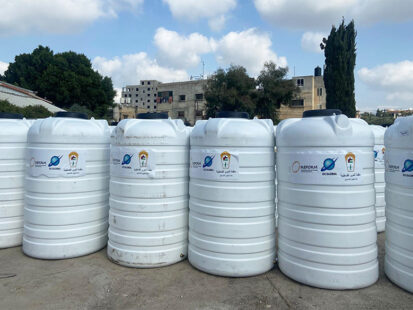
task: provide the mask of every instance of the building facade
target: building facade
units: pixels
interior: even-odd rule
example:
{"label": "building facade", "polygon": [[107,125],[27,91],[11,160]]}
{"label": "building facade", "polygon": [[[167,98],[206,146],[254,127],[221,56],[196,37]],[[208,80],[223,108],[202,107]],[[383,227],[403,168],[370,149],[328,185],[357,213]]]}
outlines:
{"label": "building facade", "polygon": [[294,98],[290,103],[286,105],[282,104],[278,112],[278,118],[281,120],[289,118],[301,118],[303,112],[307,110],[322,109],[326,109],[326,95],[323,77],[321,74],[321,70],[318,66],[315,70],[315,76],[301,76],[293,77],[292,80],[299,90],[294,94]]}
{"label": "building facade", "polygon": [[122,89],[120,105],[116,106],[114,110],[114,120],[118,121],[125,118],[133,118],[137,113],[156,112],[166,112],[172,118],[179,118],[188,124],[193,125],[197,120],[205,118],[205,108],[204,87],[207,80],[196,80],[168,83],[164,83],[154,80],[142,80],[139,85],[128,85]]}
{"label": "building facade", "polygon": [[[114,109],[114,120],[119,121],[126,118],[135,118],[137,113],[156,112],[166,112],[170,117],[175,119],[179,118],[188,124],[194,125],[196,121],[206,117],[206,102],[204,94],[204,90],[207,80],[202,79],[180,82],[164,83],[154,80],[143,80],[137,85],[128,85],[122,89],[120,105],[117,105]],[[302,117],[302,113],[307,110],[322,109],[326,109],[326,97],[323,77],[321,74],[321,68],[317,67],[313,76],[301,76],[293,77],[292,80],[297,87],[297,91],[294,95],[293,100],[288,104],[282,104],[278,112],[278,118],[281,120],[288,118],[298,118]]]}

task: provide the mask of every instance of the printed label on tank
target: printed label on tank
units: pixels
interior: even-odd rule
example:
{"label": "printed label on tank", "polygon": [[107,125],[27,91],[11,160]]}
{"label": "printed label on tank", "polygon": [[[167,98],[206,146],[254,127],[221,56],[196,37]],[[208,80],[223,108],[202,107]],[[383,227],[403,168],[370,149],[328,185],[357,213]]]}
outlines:
{"label": "printed label on tank", "polygon": [[153,151],[147,148],[135,147],[125,147],[111,146],[111,175],[121,177],[126,177],[145,178],[152,177],[154,173],[155,167],[155,157]]}
{"label": "printed label on tank", "polygon": [[290,163],[288,168],[290,182],[303,184],[326,185],[345,185],[364,184],[365,182],[363,171],[364,168],[371,167],[371,155],[350,150],[336,152],[320,151],[311,151],[295,153],[284,153]]}
{"label": "printed label on tank", "polygon": [[29,149],[28,159],[30,160],[29,165],[29,175],[36,177],[42,175],[49,177],[77,177],[86,175],[86,155],[87,151],[83,150],[75,149]]}
{"label": "printed label on tank", "polygon": [[413,187],[413,151],[404,151],[400,150],[396,151],[388,149],[385,155],[385,174],[386,182],[401,185],[408,187]]}
{"label": "printed label on tank", "polygon": [[191,150],[190,155],[190,177],[217,180],[236,180],[239,176],[239,161],[238,154],[225,150],[204,150],[200,151],[196,150]]}
{"label": "printed label on tank", "polygon": [[375,168],[384,168],[385,166],[384,158],[385,150],[385,146],[383,145],[375,145],[374,148]]}

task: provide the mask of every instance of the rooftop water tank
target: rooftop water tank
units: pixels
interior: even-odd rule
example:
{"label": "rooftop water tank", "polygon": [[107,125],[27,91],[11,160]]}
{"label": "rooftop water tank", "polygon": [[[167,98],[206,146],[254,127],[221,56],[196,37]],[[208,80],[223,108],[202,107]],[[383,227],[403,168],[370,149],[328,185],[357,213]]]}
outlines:
{"label": "rooftop water tank", "polygon": [[281,271],[294,280],[316,287],[332,289],[352,289],[365,287],[374,283],[378,278],[378,266],[376,238],[374,176],[374,159],[373,154],[374,136],[367,123],[359,119],[349,119],[338,110],[318,110],[305,112],[302,119],[286,119],[277,126],[277,167],[278,189],[278,261]]}
{"label": "rooftop water tank", "polygon": [[145,114],[145,118],[131,119],[124,120],[119,123],[112,138],[111,147],[111,167],[109,229],[108,256],[113,262],[130,267],[148,268],[169,265],[183,260],[187,255],[188,209],[188,190],[189,134],[182,120],[158,119],[152,114],[151,119]]}
{"label": "rooftop water tank", "polygon": [[72,112],[58,112],[55,117],[36,121],[29,130],[27,147],[24,222],[23,253],[33,257],[47,259],[58,259],[75,257],[92,253],[104,247],[107,241],[107,236],[109,200],[109,126],[105,120],[88,120],[86,115]]}
{"label": "rooftop water tank", "polygon": [[238,277],[255,275],[268,271],[273,267],[275,258],[275,229],[274,158],[274,128],[271,120],[255,119],[249,121],[247,113],[233,112],[222,112],[213,119],[197,121],[191,135],[190,167],[189,238],[188,259],[193,266],[208,273],[225,276]]}
{"label": "rooftop water tank", "polygon": [[385,127],[375,125],[371,125],[375,140],[374,150],[375,164],[375,183],[376,201],[375,205],[376,217],[376,224],[378,232],[383,232],[385,229],[385,223],[386,219],[385,214],[385,180],[384,173],[385,169],[384,160],[385,149],[384,144],[384,135],[386,131]]}
{"label": "rooftop water tank", "polygon": [[385,160],[385,171],[386,187],[385,191],[386,207],[386,225],[385,258],[385,272],[391,281],[413,294],[413,182],[413,116],[397,118],[394,124],[387,129],[384,140],[386,149]]}
{"label": "rooftop water tank", "polygon": [[22,115],[9,113],[0,113],[0,248],[6,248],[21,245],[22,241],[23,225],[23,210],[24,188],[25,155],[27,138],[27,133],[30,127],[30,122],[24,119]]}

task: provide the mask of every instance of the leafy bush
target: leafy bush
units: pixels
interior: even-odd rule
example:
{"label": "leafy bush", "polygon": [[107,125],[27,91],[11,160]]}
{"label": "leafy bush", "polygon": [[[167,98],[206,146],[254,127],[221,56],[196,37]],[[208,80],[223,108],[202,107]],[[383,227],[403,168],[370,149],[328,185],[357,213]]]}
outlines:
{"label": "leafy bush", "polygon": [[5,100],[0,100],[0,112],[16,113],[21,114],[26,118],[30,119],[45,118],[53,115],[53,113],[48,110],[44,107],[39,105],[33,106],[27,106],[22,108],[14,105]]}

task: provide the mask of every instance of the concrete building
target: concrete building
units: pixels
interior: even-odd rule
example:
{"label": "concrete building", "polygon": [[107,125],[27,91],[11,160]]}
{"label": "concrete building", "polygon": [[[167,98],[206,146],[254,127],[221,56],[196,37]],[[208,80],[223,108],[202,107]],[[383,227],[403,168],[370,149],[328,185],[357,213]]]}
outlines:
{"label": "concrete building", "polygon": [[2,81],[0,81],[0,100],[6,100],[10,103],[21,108],[28,106],[35,106],[39,105],[44,107],[48,110],[53,113],[60,111],[64,111],[64,110],[55,106],[51,102],[36,95],[33,91],[16,86]]}
{"label": "concrete building", "polygon": [[[128,85],[122,89],[121,99],[121,103],[114,108],[114,120],[117,121],[127,118],[134,118],[137,113],[156,112],[166,112],[172,118],[179,118],[192,125],[198,120],[204,119],[206,115],[205,106],[204,90],[207,80],[195,80],[180,82],[164,83],[154,80],[142,80],[139,85]],[[307,110],[320,109],[326,109],[326,97],[323,77],[321,74],[321,67],[316,67],[313,76],[301,76],[293,77],[292,80],[297,87],[298,91],[294,96],[294,99],[288,104],[282,104],[278,112],[278,116],[280,120],[295,117],[301,117],[303,112]]]}
{"label": "concrete building", "polygon": [[321,74],[321,67],[316,67],[315,71],[313,76],[301,76],[293,77],[292,80],[299,90],[294,96],[293,100],[287,105],[282,104],[278,112],[278,118],[281,120],[289,118],[298,118],[302,117],[302,113],[307,110],[322,109],[326,109],[326,95],[323,77]]}
{"label": "concrete building", "polygon": [[137,113],[156,112],[166,112],[172,118],[179,118],[192,125],[198,120],[204,118],[205,114],[205,108],[204,87],[207,80],[195,80],[180,82],[164,83],[154,80],[142,80],[139,85],[128,85],[122,89],[120,105],[114,107],[114,120],[118,121],[125,118],[133,118]]}

